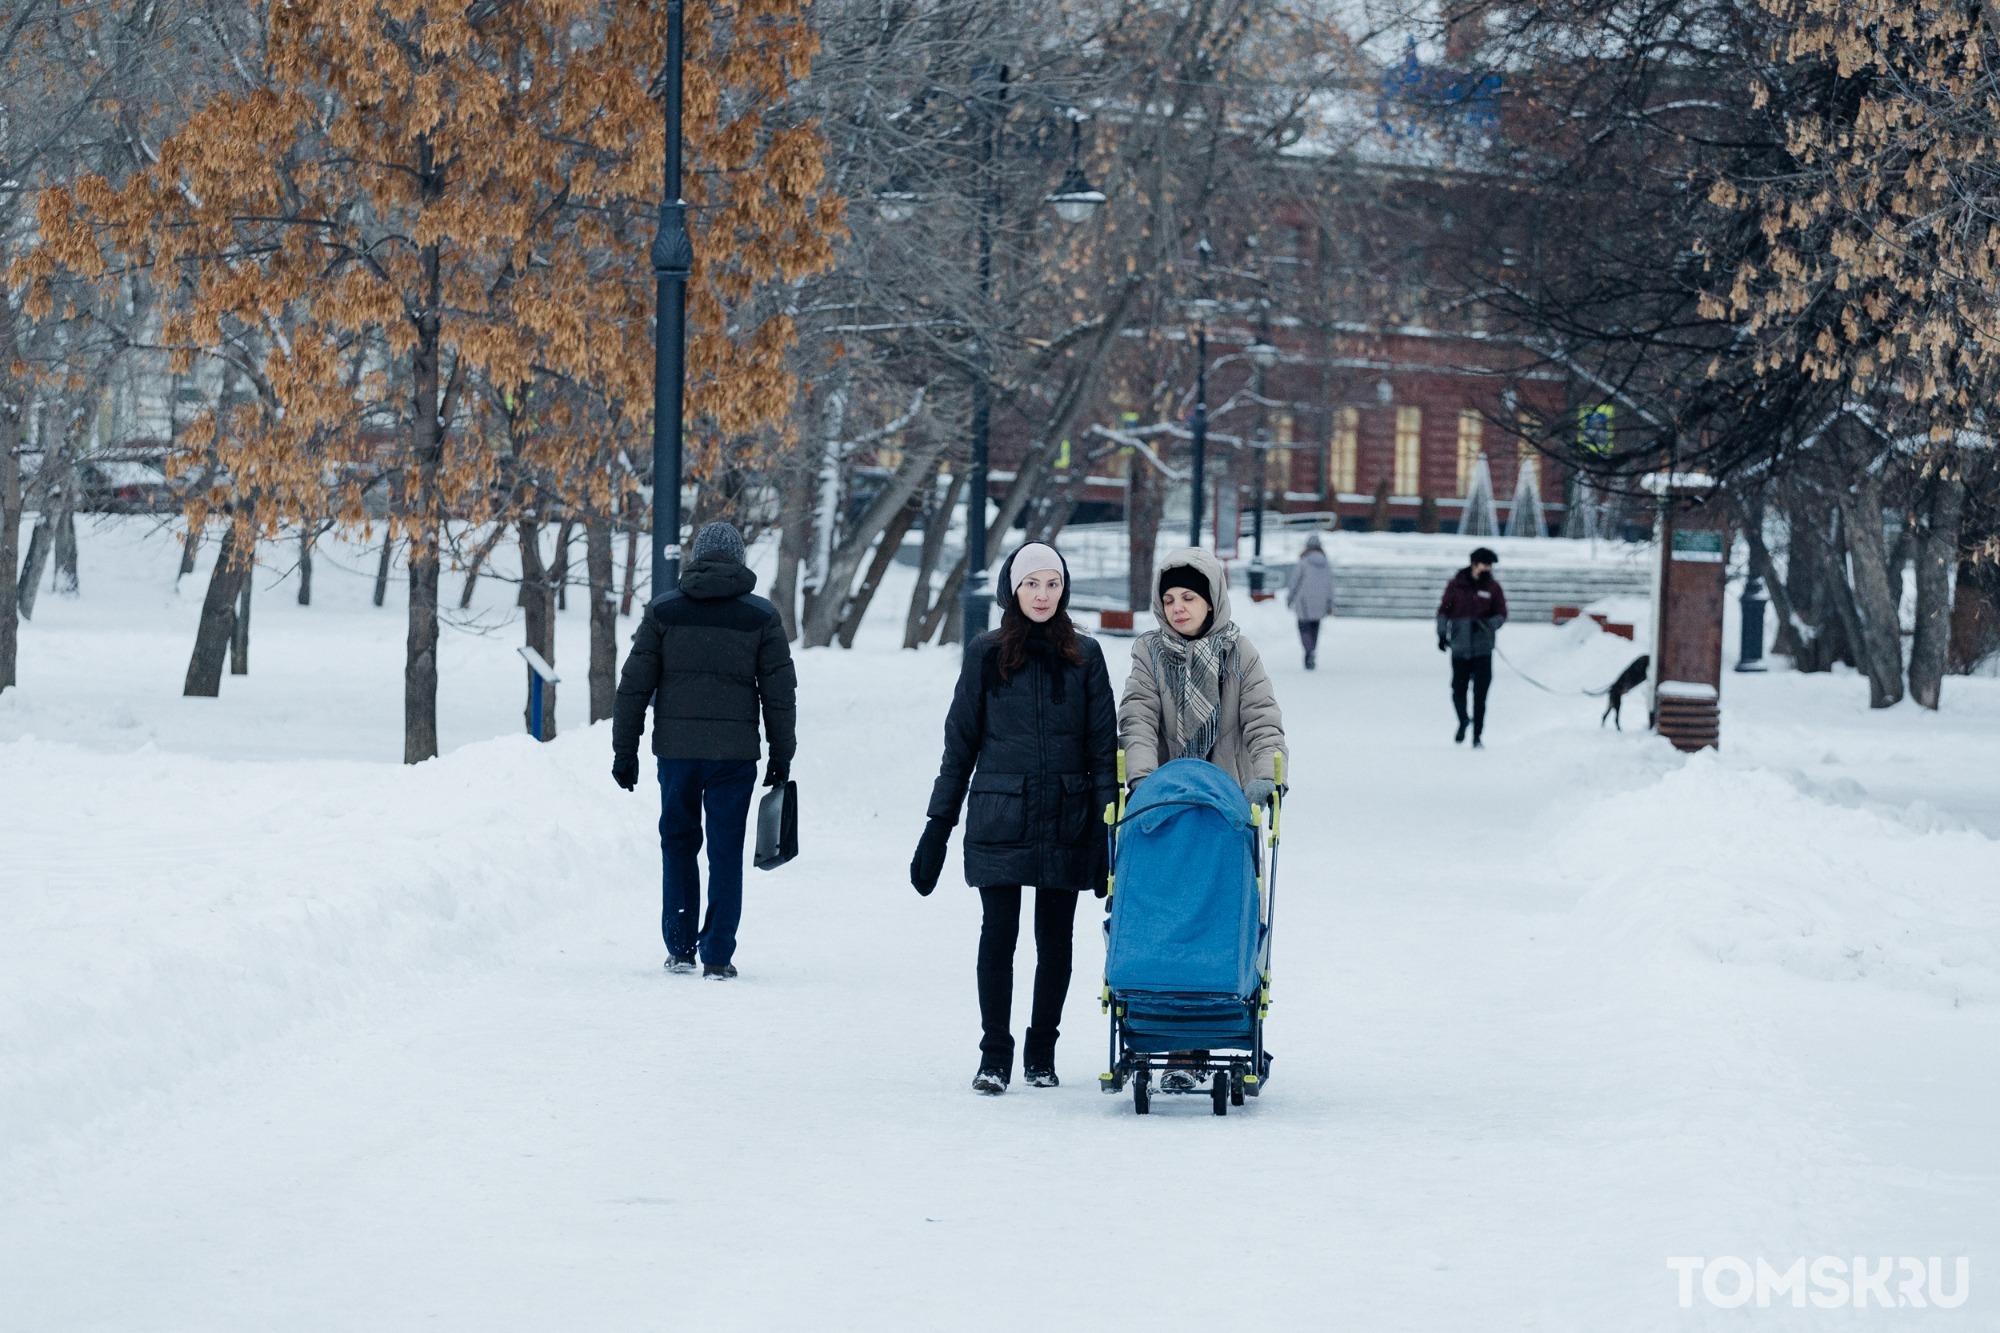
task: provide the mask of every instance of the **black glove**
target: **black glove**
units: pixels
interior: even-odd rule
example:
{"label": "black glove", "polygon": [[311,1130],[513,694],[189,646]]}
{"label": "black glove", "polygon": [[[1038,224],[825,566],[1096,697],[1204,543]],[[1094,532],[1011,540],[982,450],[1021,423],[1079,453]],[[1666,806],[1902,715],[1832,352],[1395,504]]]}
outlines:
{"label": "black glove", "polygon": [[1445,637],[1440,636],[1437,641],[1437,647],[1440,652],[1444,652],[1448,650],[1448,642]]}
{"label": "black glove", "polygon": [[1109,869],[1107,840],[1103,837],[1093,837],[1089,874],[1089,884],[1096,897],[1103,900],[1108,894],[1107,882]]}
{"label": "black glove", "polygon": [[763,782],[764,787],[779,787],[787,782],[789,774],[789,763],[773,755],[769,760]]}
{"label": "black glove", "polygon": [[911,883],[920,895],[928,896],[936,886],[943,870],[952,825],[944,820],[931,817],[921,837],[910,867]]}
{"label": "black glove", "polygon": [[635,790],[639,775],[639,764],[636,755],[619,755],[614,758],[612,773],[615,782],[622,788],[628,791]]}

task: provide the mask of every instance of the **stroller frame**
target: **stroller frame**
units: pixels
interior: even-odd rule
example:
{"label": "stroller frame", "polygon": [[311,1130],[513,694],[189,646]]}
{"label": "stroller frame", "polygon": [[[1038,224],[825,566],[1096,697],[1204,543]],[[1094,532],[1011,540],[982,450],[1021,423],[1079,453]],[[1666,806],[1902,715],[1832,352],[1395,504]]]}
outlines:
{"label": "stroller frame", "polygon": [[[1284,775],[1284,754],[1274,757],[1278,788],[1269,799],[1268,828],[1263,804],[1252,808],[1258,854],[1257,878],[1263,910],[1257,965],[1258,985],[1256,996],[1241,1000],[1251,1035],[1247,1051],[1224,1045],[1203,1050],[1166,1050],[1158,1037],[1138,1037],[1126,1028],[1131,999],[1114,994],[1107,980],[1101,995],[1102,1010],[1109,1015],[1109,1069],[1099,1076],[1100,1091],[1115,1096],[1131,1085],[1135,1114],[1149,1114],[1152,1093],[1210,1096],[1215,1116],[1226,1115],[1230,1106],[1243,1106],[1246,1098],[1259,1096],[1269,1075],[1270,1058],[1264,1048],[1264,1020],[1271,1002],[1271,958]],[[1116,892],[1117,839],[1125,818],[1125,752],[1118,755],[1119,798],[1105,808],[1108,866],[1105,905],[1105,933]],[[1165,1075],[1178,1071],[1193,1074],[1193,1087],[1164,1087]],[[1227,1006],[1215,1001],[1218,1011]]]}

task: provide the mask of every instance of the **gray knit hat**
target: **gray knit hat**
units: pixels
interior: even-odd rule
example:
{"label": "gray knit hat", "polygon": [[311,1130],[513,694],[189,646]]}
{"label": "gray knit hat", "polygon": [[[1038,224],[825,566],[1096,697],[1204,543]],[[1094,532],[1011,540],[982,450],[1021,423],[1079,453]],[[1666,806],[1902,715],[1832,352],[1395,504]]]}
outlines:
{"label": "gray knit hat", "polygon": [[702,527],[694,538],[690,550],[690,563],[717,557],[727,559],[736,563],[744,563],[746,556],[746,546],[740,533],[732,524],[718,521],[709,523]]}

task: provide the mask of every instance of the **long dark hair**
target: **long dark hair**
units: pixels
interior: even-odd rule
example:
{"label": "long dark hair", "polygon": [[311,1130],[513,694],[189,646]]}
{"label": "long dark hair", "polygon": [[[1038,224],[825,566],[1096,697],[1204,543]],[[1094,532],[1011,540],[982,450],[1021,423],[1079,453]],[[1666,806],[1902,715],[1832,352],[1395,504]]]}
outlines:
{"label": "long dark hair", "polygon": [[1008,598],[999,629],[998,649],[995,658],[1000,681],[1007,682],[1027,664],[1029,636],[1045,637],[1057,655],[1070,665],[1081,666],[1083,658],[1073,623],[1065,610],[1059,609],[1049,620],[1038,625],[1025,614],[1016,598]]}

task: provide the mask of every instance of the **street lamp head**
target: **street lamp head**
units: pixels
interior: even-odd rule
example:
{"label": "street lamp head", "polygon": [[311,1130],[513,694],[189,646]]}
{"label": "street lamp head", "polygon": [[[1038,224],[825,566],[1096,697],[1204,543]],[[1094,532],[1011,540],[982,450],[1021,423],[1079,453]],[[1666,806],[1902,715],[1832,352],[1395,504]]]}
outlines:
{"label": "street lamp head", "polygon": [[899,183],[878,192],[873,197],[878,214],[883,221],[893,225],[908,221],[924,201],[924,196],[905,187]]}
{"label": "street lamp head", "polygon": [[1046,196],[1045,202],[1049,203],[1064,222],[1074,224],[1086,222],[1107,200],[1106,195],[1091,184],[1078,165],[1072,164],[1056,191]]}
{"label": "street lamp head", "polygon": [[1267,371],[1277,366],[1284,359],[1281,349],[1267,341],[1260,340],[1247,348],[1247,356],[1257,368]]}

